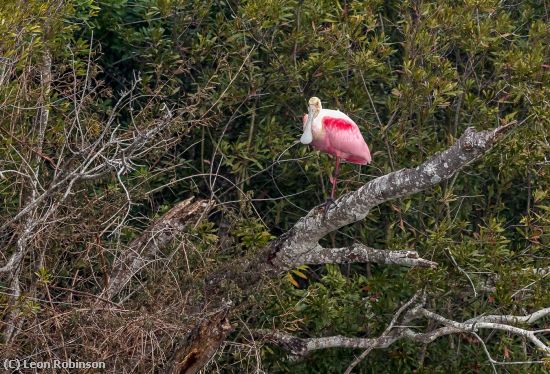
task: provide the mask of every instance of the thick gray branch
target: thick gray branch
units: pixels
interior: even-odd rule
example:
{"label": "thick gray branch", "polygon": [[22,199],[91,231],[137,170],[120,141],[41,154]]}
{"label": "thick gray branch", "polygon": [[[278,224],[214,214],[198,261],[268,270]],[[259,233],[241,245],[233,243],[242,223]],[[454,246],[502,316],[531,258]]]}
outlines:
{"label": "thick gray branch", "polygon": [[467,165],[491,148],[500,134],[511,126],[507,125],[488,131],[477,131],[471,127],[448,149],[434,155],[418,167],[411,169],[402,169],[377,178],[367,183],[356,191],[345,194],[336,200],[335,207],[328,211],[327,218],[323,218],[323,209],[315,208],[297,222],[291,230],[272,243],[268,257],[275,270],[286,269],[296,264],[296,258],[307,256],[310,251],[316,250],[318,241],[327,234],[341,227],[363,219],[372,208],[387,201],[422,191],[450,178]]}
{"label": "thick gray branch", "polygon": [[334,348],[338,348],[367,349],[372,347],[379,348],[385,348],[396,342],[395,338],[380,339],[378,338],[355,338],[343,336],[335,336],[316,338],[300,338],[284,332],[261,329],[254,331],[254,335],[267,341],[278,345],[286,349],[292,354],[298,356],[304,356],[316,350]]}
{"label": "thick gray branch", "polygon": [[[251,260],[240,259],[214,272],[206,279],[207,291],[222,298],[222,283],[230,279],[245,293],[252,292],[263,276],[276,277],[282,272],[302,263],[342,263],[358,261],[370,261],[375,252],[356,246],[331,250],[320,247],[318,241],[329,233],[348,224],[362,220],[372,208],[387,201],[422,191],[450,178],[492,147],[499,135],[512,126],[507,125],[488,131],[477,131],[473,128],[468,128],[460,138],[446,150],[434,155],[418,167],[411,169],[403,169],[377,178],[367,183],[357,190],[341,196],[325,218],[322,208],[314,208],[288,231],[266,246],[259,255]],[[376,339],[360,339],[341,337],[306,339],[291,336],[282,332],[259,331],[264,335],[287,346],[295,354],[301,355],[313,350],[331,346],[370,349],[385,347],[404,337],[427,340],[428,337],[402,327],[395,327]],[[382,252],[377,252],[381,263],[406,263],[410,266],[424,264],[430,266],[436,265],[417,258],[402,258],[392,261]],[[454,328],[446,327],[435,334],[452,333]]]}
{"label": "thick gray branch", "polygon": [[356,243],[349,247],[337,248],[325,248],[318,245],[311,250],[292,259],[293,261],[286,264],[284,270],[289,270],[302,264],[308,264],[312,265],[333,263],[340,264],[357,262],[362,263],[373,263],[391,265],[398,265],[410,267],[429,267],[433,268],[437,266],[437,263],[419,257],[417,251],[396,251],[376,249],[366,246],[360,243]]}
{"label": "thick gray branch", "polygon": [[266,330],[263,329],[254,331],[254,335],[267,341],[280,346],[289,351],[292,355],[299,356],[306,356],[316,350],[335,348],[366,349],[370,350],[375,349],[383,349],[388,347],[400,339],[407,338],[415,342],[427,344],[432,342],[442,336],[462,332],[463,330],[450,327],[442,327],[427,333],[419,333],[407,328],[397,328],[388,334],[383,334],[377,338],[361,338],[340,336],[336,336],[317,338],[300,338],[286,332]]}

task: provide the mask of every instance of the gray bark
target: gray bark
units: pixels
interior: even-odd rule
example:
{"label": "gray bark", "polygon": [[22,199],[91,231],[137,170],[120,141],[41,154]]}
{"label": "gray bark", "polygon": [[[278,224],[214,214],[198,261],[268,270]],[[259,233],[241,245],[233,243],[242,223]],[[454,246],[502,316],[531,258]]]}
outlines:
{"label": "gray bark", "polygon": [[306,253],[295,257],[293,261],[286,264],[283,270],[289,270],[302,264],[318,265],[323,264],[341,264],[358,262],[361,263],[373,263],[389,265],[399,265],[409,267],[426,267],[435,268],[437,263],[419,257],[417,251],[409,251],[405,250],[399,251],[376,249],[366,246],[360,243],[356,243],[349,247],[335,248],[325,248],[318,245]]}
{"label": "gray bark", "polygon": [[428,344],[440,337],[451,334],[462,333],[470,333],[475,334],[479,329],[499,330],[522,337],[528,340],[549,358],[550,356],[550,348],[541,341],[535,334],[540,331],[517,327],[516,324],[532,325],[543,317],[550,315],[550,308],[545,308],[525,316],[482,316],[473,318],[463,322],[453,321],[417,305],[406,312],[404,318],[404,322],[409,323],[422,318],[438,322],[444,326],[425,332],[417,332],[410,327],[390,324],[389,328],[377,338],[354,338],[342,336],[336,336],[313,338],[302,338],[277,330],[255,330],[254,335],[265,341],[281,346],[296,356],[305,356],[316,350],[334,348],[341,348],[364,349],[368,350],[386,348],[397,341],[403,339],[407,339],[420,343]]}
{"label": "gray bark", "polygon": [[274,273],[297,266],[297,259],[311,259],[311,253],[318,250],[318,241],[329,233],[334,231],[344,226],[364,219],[371,209],[385,202],[422,191],[449,179],[467,165],[489,150],[501,134],[512,126],[509,124],[492,130],[478,131],[471,127],[466,129],[463,135],[449,148],[434,155],[416,168],[399,170],[374,179],[367,183],[357,190],[346,194],[337,199],[333,208],[328,211],[325,219],[322,208],[314,208],[297,222],[291,230],[273,242],[267,250],[267,257]]}

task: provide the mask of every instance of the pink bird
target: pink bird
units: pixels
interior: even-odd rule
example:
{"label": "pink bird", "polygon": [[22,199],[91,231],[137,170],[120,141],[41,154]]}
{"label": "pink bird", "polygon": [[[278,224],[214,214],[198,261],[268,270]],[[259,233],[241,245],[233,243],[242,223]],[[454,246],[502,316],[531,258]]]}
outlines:
{"label": "pink bird", "polygon": [[304,144],[310,144],[315,148],[323,152],[333,155],[336,159],[336,163],[333,177],[331,178],[332,186],[331,198],[327,200],[325,210],[325,215],[334,200],[337,180],[341,159],[354,164],[365,165],[371,162],[371,156],[369,148],[364,139],[356,123],[345,114],[337,110],[323,109],[319,98],[313,96],[309,101],[309,105],[308,114],[304,116],[304,127],[300,142]]}

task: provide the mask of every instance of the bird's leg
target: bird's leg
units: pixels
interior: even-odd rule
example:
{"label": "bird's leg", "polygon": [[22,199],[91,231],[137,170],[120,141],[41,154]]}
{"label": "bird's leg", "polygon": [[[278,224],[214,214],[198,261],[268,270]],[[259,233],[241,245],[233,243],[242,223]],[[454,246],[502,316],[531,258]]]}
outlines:
{"label": "bird's leg", "polygon": [[337,180],[339,173],[340,159],[337,155],[336,158],[336,164],[335,169],[331,178],[330,179],[332,186],[331,196],[327,200],[325,203],[325,207],[324,216],[326,219],[326,215],[331,205],[335,204],[335,196]]}
{"label": "bird's leg", "polygon": [[334,201],[336,189],[337,179],[339,175],[340,158],[338,157],[336,157],[336,164],[335,169],[333,175],[332,181],[333,187],[332,185],[331,200],[333,200]]}

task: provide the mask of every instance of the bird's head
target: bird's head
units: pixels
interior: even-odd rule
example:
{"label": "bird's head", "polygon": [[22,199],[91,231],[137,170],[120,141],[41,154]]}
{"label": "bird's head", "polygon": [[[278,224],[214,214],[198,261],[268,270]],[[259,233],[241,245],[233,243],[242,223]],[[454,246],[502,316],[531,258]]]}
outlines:
{"label": "bird's head", "polygon": [[299,141],[304,144],[309,144],[313,141],[312,129],[312,125],[315,118],[318,115],[322,108],[320,99],[316,97],[310,97],[308,104],[308,111],[307,120],[304,126],[304,131]]}
{"label": "bird's head", "polygon": [[309,100],[308,104],[311,111],[311,108],[315,109],[317,111],[317,115],[318,113],[322,108],[320,99],[317,97],[311,97]]}

